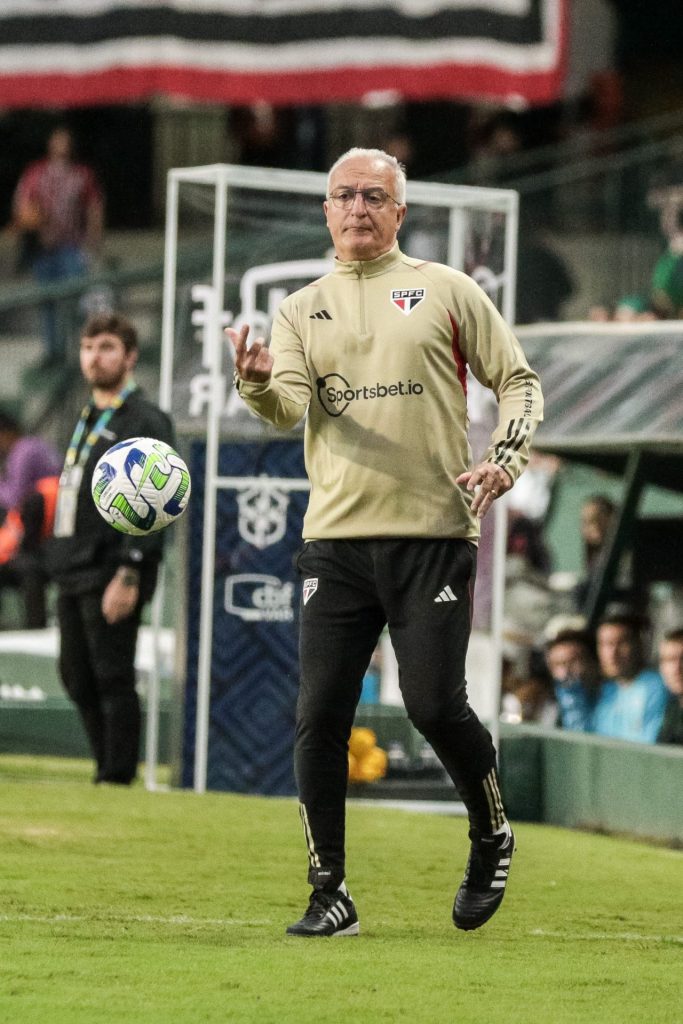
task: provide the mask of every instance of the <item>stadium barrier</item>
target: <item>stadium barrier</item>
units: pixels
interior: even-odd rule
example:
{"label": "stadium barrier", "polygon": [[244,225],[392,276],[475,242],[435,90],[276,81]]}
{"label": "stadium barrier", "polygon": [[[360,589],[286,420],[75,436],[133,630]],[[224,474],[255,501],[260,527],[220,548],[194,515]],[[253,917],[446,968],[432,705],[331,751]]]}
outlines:
{"label": "stadium barrier", "polygon": [[502,726],[500,755],[502,782],[511,817],[568,827],[627,834],[677,845],[683,844],[683,747],[631,743],[588,734],[548,730],[530,726]]}
{"label": "stadium barrier", "polygon": [[[629,835],[677,846],[683,845],[683,747],[628,743],[585,734],[543,729],[535,726],[501,724],[500,769],[507,809],[511,819]],[[28,701],[3,701],[0,719],[0,753],[80,757],[89,756],[78,714],[66,699],[52,698],[39,705]],[[379,746],[386,749],[398,742],[411,758],[417,758],[424,742],[400,708],[380,706],[360,707],[355,723],[374,729]],[[388,780],[352,786],[353,796],[457,801],[457,793],[450,783],[431,778],[398,781]],[[169,763],[175,741],[172,701],[162,701],[160,721],[160,762]]]}
{"label": "stadium barrier", "polygon": [[[0,754],[23,754],[35,756],[90,758],[91,754],[79,716],[72,704],[65,698],[49,698],[39,704],[18,700],[2,701],[0,719]],[[174,725],[171,701],[163,701],[160,708],[159,721],[159,761],[169,764],[174,743]],[[146,711],[143,706],[143,747],[141,755],[144,759],[144,739],[146,731]]]}
{"label": "stadium barrier", "polygon": [[[588,734],[521,725],[501,724],[499,746],[500,773],[507,810],[512,819],[628,835],[678,846],[683,844],[683,748],[666,745],[635,744]],[[374,729],[379,745],[387,749],[398,741],[409,754],[416,754],[423,742],[407,719],[402,709],[377,706],[359,710],[355,723]],[[445,783],[393,782],[390,778],[382,782],[354,788],[354,796],[412,797],[421,796],[428,799],[457,799],[457,791]]]}

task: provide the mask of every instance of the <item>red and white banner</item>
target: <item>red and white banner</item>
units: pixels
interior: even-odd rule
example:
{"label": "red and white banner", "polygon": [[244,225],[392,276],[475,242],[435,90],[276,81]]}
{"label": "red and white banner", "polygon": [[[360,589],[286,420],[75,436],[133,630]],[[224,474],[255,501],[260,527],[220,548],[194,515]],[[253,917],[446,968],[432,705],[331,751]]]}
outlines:
{"label": "red and white banner", "polygon": [[565,65],[567,0],[2,0],[0,7],[0,108],[80,106],[143,100],[160,95],[231,104],[265,101],[278,105],[360,101],[370,93],[389,91],[408,101],[432,98],[539,105],[561,99]]}

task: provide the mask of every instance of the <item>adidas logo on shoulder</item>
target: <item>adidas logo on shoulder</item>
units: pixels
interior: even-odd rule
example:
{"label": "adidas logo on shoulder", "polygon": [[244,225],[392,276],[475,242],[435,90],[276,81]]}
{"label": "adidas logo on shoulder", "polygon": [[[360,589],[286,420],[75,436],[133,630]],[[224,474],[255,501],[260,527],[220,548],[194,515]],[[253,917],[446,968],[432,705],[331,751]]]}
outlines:
{"label": "adidas logo on shoulder", "polygon": [[325,309],[323,309],[309,316],[310,319],[327,320],[331,320],[333,319],[329,312]]}
{"label": "adidas logo on shoulder", "polygon": [[453,592],[450,585],[446,585],[434,600],[434,603],[455,602],[459,599],[457,597]]}

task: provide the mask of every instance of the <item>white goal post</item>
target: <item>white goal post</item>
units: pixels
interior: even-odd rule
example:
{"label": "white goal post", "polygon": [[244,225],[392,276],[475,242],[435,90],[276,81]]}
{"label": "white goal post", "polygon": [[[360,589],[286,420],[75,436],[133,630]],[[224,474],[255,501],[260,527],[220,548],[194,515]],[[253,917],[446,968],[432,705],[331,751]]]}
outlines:
{"label": "white goal post", "polygon": [[[257,315],[267,323],[287,288],[276,288],[267,276],[299,277],[298,287],[305,283],[304,260],[292,260],[285,241],[278,252],[274,228],[272,262],[264,266],[263,255],[256,275],[262,288],[268,288],[268,309],[244,296],[256,296],[256,287],[240,287],[235,309],[226,309],[226,284],[237,276],[242,283],[253,270],[242,255],[236,268],[232,248],[237,216],[249,248],[249,226],[243,214],[245,199],[260,210],[253,232],[254,248],[263,247],[270,202],[276,205],[273,223],[280,226],[288,221],[288,232],[307,231],[312,224],[325,226],[320,206],[326,194],[326,174],[219,164],[170,170],[168,175],[165,238],[160,403],[183,426],[191,419],[194,436],[205,438],[206,453],[194,771],[194,789],[202,793],[206,786],[214,612],[213,597],[217,495],[227,484],[218,471],[219,447],[228,427],[231,438],[254,437],[255,423],[231,407],[232,354],[224,341],[223,328]],[[408,215],[401,231],[401,247],[407,254],[422,257],[425,247],[433,246],[433,258],[470,273],[491,296],[507,321],[514,324],[518,225],[518,196],[514,191],[414,181],[407,188]],[[484,687],[473,686],[472,702],[497,739],[501,663],[505,549],[507,530],[505,501],[495,502],[490,619],[484,644],[472,643],[473,656],[481,660],[473,675],[486,675]],[[192,301],[204,304],[200,311],[180,298],[178,271],[183,245],[188,238],[197,244],[199,219],[205,228],[201,238],[211,262],[191,288]],[[158,673],[152,676],[148,701],[146,785],[156,789],[159,684]],[[195,369],[189,357],[180,358],[180,338],[187,337],[201,341],[202,391],[198,401],[197,374],[190,383],[184,379]],[[319,275],[321,262],[330,259],[329,238],[325,252],[317,240],[310,245],[310,280]],[[291,268],[282,272],[271,269],[285,264]]]}

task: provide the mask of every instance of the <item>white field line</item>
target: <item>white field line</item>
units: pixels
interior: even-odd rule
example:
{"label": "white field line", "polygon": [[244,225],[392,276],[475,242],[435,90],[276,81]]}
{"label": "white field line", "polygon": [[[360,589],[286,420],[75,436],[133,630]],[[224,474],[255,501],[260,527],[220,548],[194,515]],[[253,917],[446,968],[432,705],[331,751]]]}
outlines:
{"label": "white field line", "polygon": [[273,921],[266,919],[219,919],[195,918],[184,915],[165,916],[121,914],[112,915],[95,912],[91,915],[72,915],[68,914],[46,915],[16,914],[0,914],[0,923],[28,922],[48,924],[75,923],[88,921],[93,922],[128,923],[145,923],[163,924],[171,926],[252,927],[272,925]]}
{"label": "white field line", "polygon": [[355,807],[367,807],[385,809],[393,809],[411,812],[464,817],[467,813],[465,805],[459,801],[441,800],[430,801],[417,799],[413,800],[357,798],[351,797],[345,802]]}
{"label": "white field line", "polygon": [[598,932],[568,933],[537,928],[531,930],[527,933],[534,937],[563,939],[569,941],[607,941],[630,942],[655,942],[678,944],[683,945],[683,936],[671,935],[655,935],[630,932]]}
{"label": "white field line", "polygon": [[[213,927],[263,927],[273,925],[270,919],[196,918],[185,915],[162,916],[146,915],[95,915],[72,915],[66,914],[48,915],[14,914],[0,914],[0,923],[23,923],[58,924],[87,922],[134,923],[144,924],[149,923],[172,926]],[[527,934],[532,937],[560,939],[573,942],[591,941],[644,942],[683,945],[683,936],[673,935],[657,935],[632,932],[595,932],[569,933],[538,928],[529,930]]]}

